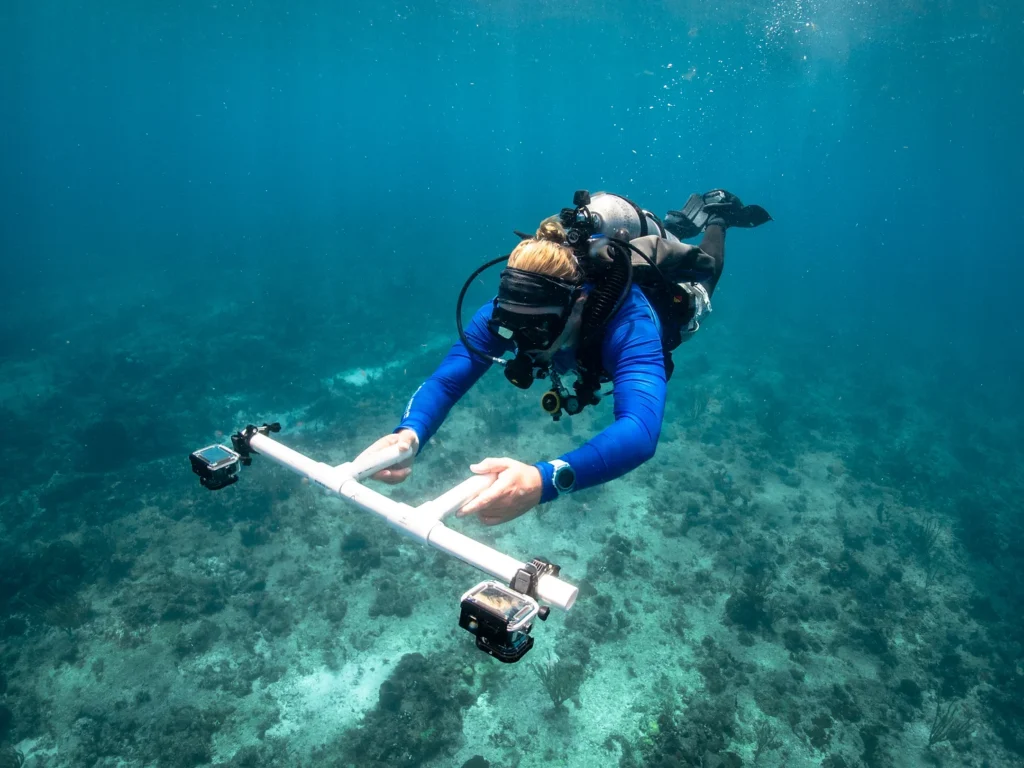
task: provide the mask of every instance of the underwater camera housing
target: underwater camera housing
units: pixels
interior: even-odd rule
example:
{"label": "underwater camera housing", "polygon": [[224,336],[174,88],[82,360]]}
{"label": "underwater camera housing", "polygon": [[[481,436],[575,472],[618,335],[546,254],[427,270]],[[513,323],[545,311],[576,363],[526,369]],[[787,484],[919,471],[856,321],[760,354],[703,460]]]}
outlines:
{"label": "underwater camera housing", "polygon": [[218,490],[234,483],[238,480],[239,467],[242,461],[242,456],[233,450],[218,444],[214,444],[190,453],[189,458],[193,472],[199,476],[201,485],[210,490]]}
{"label": "underwater camera housing", "polygon": [[240,466],[249,466],[251,462],[251,451],[250,442],[253,436],[279,432],[280,424],[275,422],[258,427],[251,425],[231,436],[232,449],[217,443],[190,453],[189,459],[193,472],[199,476],[201,485],[209,490],[218,490],[236,483]]}
{"label": "underwater camera housing", "polygon": [[477,648],[504,663],[518,662],[533,646],[534,638],[529,634],[534,617],[546,618],[546,609],[542,609],[535,599],[494,581],[486,581],[476,585],[462,596],[459,626],[475,636]]}
{"label": "underwater camera housing", "polygon": [[538,604],[536,590],[538,580],[545,575],[558,576],[561,568],[539,557],[519,568],[508,586],[492,581],[481,582],[462,596],[459,626],[475,636],[477,648],[505,663],[517,663],[533,646],[534,640],[530,635],[533,619],[547,620],[551,608]]}

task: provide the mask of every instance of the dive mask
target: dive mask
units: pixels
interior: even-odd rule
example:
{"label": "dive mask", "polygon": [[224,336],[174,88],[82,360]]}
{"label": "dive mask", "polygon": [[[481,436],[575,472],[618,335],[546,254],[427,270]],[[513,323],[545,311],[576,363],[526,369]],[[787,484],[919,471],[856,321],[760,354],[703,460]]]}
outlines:
{"label": "dive mask", "polygon": [[498,294],[494,300],[492,315],[489,326],[492,331],[504,338],[513,340],[519,353],[547,351],[563,332],[576,300],[580,294],[581,286],[575,283],[544,275],[507,267],[502,273]]}

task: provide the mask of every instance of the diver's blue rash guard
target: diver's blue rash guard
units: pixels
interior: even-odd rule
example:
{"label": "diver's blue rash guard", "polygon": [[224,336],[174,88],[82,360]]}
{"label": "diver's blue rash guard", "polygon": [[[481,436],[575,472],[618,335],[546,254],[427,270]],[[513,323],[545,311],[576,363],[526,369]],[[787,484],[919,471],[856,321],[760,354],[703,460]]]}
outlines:
{"label": "diver's blue rash guard", "polygon": [[[559,457],[572,466],[576,474],[576,489],[583,489],[620,477],[651,458],[655,453],[665,408],[666,380],[659,319],[643,293],[635,285],[623,305],[609,323],[602,345],[603,369],[612,377],[615,421],[583,446]],[[413,429],[422,447],[438,429],[452,407],[493,364],[472,355],[459,340],[434,374],[417,389],[410,400],[398,429]],[[492,332],[487,325],[493,306],[488,304],[477,311],[465,332],[470,342],[483,353],[496,357],[514,350],[513,343]],[[548,462],[536,463],[543,479],[542,504],[558,496],[552,480],[553,469]],[[568,349],[557,352],[553,361],[557,369],[567,369],[575,360],[575,350]]]}

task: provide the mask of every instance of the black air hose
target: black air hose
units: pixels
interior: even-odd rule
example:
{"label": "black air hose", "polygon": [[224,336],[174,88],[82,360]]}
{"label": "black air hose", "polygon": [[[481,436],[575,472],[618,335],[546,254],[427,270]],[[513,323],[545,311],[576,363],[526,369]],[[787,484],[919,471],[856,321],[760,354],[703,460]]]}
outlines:
{"label": "black air hose", "polygon": [[622,305],[632,285],[633,270],[629,244],[610,237],[609,253],[612,258],[612,263],[606,267],[606,271],[588,296],[584,307],[582,327],[586,330],[588,336],[599,335],[607,323]]}
{"label": "black air hose", "polygon": [[472,273],[465,282],[458,296],[456,307],[456,322],[460,339],[468,351],[482,360],[503,365],[507,364],[506,360],[488,355],[478,350],[469,340],[465,333],[462,321],[462,311],[464,298],[472,283],[476,278],[487,269],[508,260],[511,254],[509,254],[487,262]]}

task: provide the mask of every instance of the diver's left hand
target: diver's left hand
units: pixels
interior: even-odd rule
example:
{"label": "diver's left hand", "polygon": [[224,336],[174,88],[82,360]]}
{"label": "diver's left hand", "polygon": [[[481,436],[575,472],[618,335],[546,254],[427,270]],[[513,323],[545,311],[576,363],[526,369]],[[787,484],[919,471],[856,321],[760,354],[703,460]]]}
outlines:
{"label": "diver's left hand", "polygon": [[496,475],[493,484],[479,494],[460,509],[456,516],[463,517],[476,513],[484,525],[496,525],[515,519],[539,504],[542,493],[542,480],[540,472],[536,467],[507,458],[488,458],[469,467],[474,473]]}

